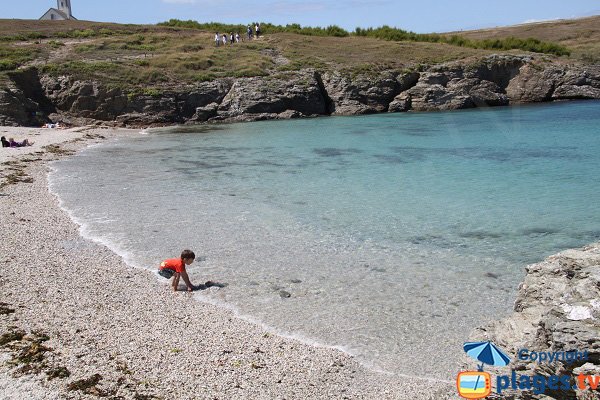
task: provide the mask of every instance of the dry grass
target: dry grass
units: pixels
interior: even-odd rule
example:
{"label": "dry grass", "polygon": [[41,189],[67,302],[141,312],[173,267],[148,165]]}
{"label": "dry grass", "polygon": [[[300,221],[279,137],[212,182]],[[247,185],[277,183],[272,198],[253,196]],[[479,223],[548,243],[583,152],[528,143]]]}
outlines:
{"label": "dry grass", "polygon": [[512,37],[511,36],[524,39],[531,37],[546,41],[554,42],[568,47],[572,52],[571,58],[591,62],[596,62],[600,61],[600,16],[594,16],[590,17],[570,20],[561,20],[518,25],[470,31],[452,32],[449,34],[457,34],[469,39],[477,39],[477,40]]}
{"label": "dry grass", "polygon": [[484,55],[492,53],[491,51],[459,47],[440,43],[408,42],[400,42],[386,41],[365,37],[325,37],[303,36],[286,33],[279,33],[269,37],[268,42],[271,46],[279,50],[294,63],[300,66],[309,64],[317,67],[328,66],[338,69],[362,69],[368,66],[397,69],[410,68],[418,64],[432,64]]}
{"label": "dry grass", "polygon": [[[67,74],[77,77],[98,80],[134,93],[142,91],[159,94],[166,87],[227,77],[258,76],[280,71],[313,67],[322,70],[333,69],[351,72],[365,72],[386,69],[415,69],[420,65],[475,58],[493,53],[493,51],[461,47],[440,43],[385,41],[367,37],[325,37],[305,36],[289,33],[276,33],[254,41],[216,48],[213,42],[214,33],[195,30],[151,25],[128,25],[75,21],[0,20],[0,51],[4,64],[0,69],[10,70],[18,66],[35,66],[50,74]],[[573,52],[570,58],[561,59],[594,62],[600,60],[600,16],[582,19],[533,24],[463,32],[458,33],[468,39],[504,38],[511,36],[522,38],[532,37],[565,45]],[[0,86],[6,86],[6,72],[0,72]]]}

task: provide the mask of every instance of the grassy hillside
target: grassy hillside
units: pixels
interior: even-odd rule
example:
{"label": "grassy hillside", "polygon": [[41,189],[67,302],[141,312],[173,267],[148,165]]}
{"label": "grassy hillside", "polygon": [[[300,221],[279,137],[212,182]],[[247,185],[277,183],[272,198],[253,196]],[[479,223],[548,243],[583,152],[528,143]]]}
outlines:
{"label": "grassy hillside", "polygon": [[546,41],[557,43],[567,47],[571,50],[571,58],[596,63],[600,63],[600,16],[591,17],[569,20],[561,20],[535,23],[470,31],[452,32],[448,34],[457,34],[469,39],[479,40],[510,37],[525,38],[531,37]]}
{"label": "grassy hillside", "polygon": [[[264,75],[279,71],[295,70],[307,67],[342,70],[351,73],[374,71],[382,69],[413,69],[425,64],[468,59],[506,50],[467,47],[439,41],[383,40],[372,36],[341,35],[339,30],[330,30],[336,36],[318,36],[313,33],[301,34],[274,30],[260,39],[217,48],[213,44],[214,30],[152,25],[126,25],[77,21],[0,20],[0,81],[17,68],[36,66],[47,73],[98,79],[110,85],[133,90],[152,91],[152,88],[204,81],[222,77],[239,77]],[[464,40],[477,41],[510,37],[521,38],[534,38],[566,46],[572,54],[561,59],[573,61],[591,61],[600,59],[600,16],[587,19],[555,22],[548,25],[538,24],[447,34],[444,38],[459,34]]]}

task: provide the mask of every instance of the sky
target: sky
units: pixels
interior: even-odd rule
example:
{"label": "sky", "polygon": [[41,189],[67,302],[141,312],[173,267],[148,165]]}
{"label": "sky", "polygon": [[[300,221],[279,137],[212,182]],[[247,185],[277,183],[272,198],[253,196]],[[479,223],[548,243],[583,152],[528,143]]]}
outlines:
{"label": "sky", "polygon": [[[359,27],[372,27],[388,25],[420,33],[458,31],[538,21],[600,15],[600,2],[596,0],[458,0],[451,1],[433,0],[320,0],[262,0],[72,0],[73,16],[79,19],[105,22],[153,24],[174,18],[204,22],[214,21],[228,23],[246,23],[257,21],[279,24],[298,23],[304,26],[320,26],[337,25],[349,30]],[[0,18],[37,19],[50,7],[56,7],[56,0],[2,0],[3,6]]]}

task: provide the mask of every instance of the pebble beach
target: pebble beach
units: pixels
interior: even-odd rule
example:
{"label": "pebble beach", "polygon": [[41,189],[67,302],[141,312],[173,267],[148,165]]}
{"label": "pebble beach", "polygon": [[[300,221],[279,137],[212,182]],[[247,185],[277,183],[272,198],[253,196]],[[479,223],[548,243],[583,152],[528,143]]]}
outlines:
{"label": "pebble beach", "polygon": [[[153,273],[130,267],[117,255],[101,244],[82,238],[78,227],[60,207],[58,199],[48,190],[47,175],[50,162],[92,144],[102,143],[118,135],[136,134],[136,131],[83,128],[61,130],[13,128],[2,127],[1,135],[21,140],[26,137],[36,143],[28,148],[2,149],[0,160],[0,205],[1,209],[0,280],[0,399],[89,399],[100,398],[125,399],[455,399],[455,383],[430,377],[390,375],[368,369],[340,350],[310,345],[290,338],[281,337],[234,315],[231,311],[198,301],[191,293],[171,291],[167,281],[159,281]],[[190,276],[193,282],[204,282],[203,276]],[[434,354],[422,355],[435,360]]]}

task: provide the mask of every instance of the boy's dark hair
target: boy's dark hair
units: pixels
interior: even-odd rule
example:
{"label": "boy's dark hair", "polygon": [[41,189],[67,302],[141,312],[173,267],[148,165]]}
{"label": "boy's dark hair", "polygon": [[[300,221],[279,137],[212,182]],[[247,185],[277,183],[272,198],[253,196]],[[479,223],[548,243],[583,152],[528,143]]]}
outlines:
{"label": "boy's dark hair", "polygon": [[181,259],[195,259],[195,255],[193,251],[186,249],[187,250],[183,250],[181,254]]}

